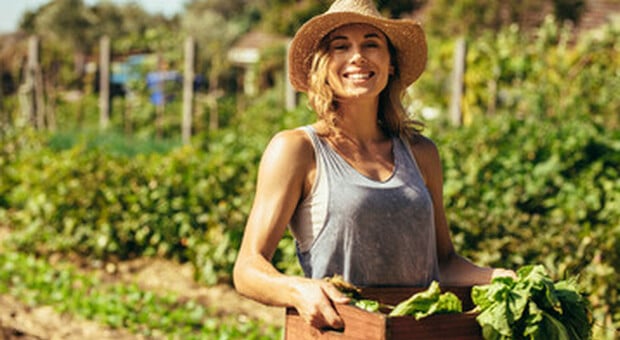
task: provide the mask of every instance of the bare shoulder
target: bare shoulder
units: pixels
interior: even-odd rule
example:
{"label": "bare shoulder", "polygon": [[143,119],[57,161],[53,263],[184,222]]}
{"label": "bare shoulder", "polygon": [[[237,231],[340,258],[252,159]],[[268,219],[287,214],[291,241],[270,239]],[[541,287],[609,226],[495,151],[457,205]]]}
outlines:
{"label": "bare shoulder", "polygon": [[314,150],[310,138],[306,132],[300,129],[282,130],[273,136],[266,149],[263,156],[263,162],[272,163],[274,162],[289,167],[299,167],[297,166],[307,167],[314,159]]}
{"label": "bare shoulder", "polygon": [[424,159],[428,161],[439,161],[439,152],[437,147],[435,143],[429,138],[425,136],[419,134],[412,137],[409,141],[411,149],[417,159]]}
{"label": "bare shoulder", "polygon": [[284,130],[277,133],[273,136],[271,143],[283,143],[288,146],[295,147],[304,147],[311,146],[311,142],[310,138],[306,132],[301,129],[287,129],[289,130]]}
{"label": "bare shoulder", "polygon": [[441,186],[442,176],[442,167],[438,149],[435,143],[428,137],[421,135],[414,135],[409,141],[411,149],[426,184],[432,186]]}
{"label": "bare shoulder", "polygon": [[312,153],[313,151],[312,143],[307,133],[300,129],[290,129],[281,131],[274,135],[268,145],[267,150],[272,149],[276,149],[275,151],[289,154],[291,153],[296,154],[301,153],[301,156],[306,156],[308,152]]}

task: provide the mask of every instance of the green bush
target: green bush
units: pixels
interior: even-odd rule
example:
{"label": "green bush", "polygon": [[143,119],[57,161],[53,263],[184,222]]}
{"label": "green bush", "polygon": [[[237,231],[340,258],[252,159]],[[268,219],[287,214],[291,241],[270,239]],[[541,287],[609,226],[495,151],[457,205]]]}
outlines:
{"label": "green bush", "polygon": [[[5,197],[13,211],[10,215],[13,225],[20,228],[18,243],[22,249],[32,249],[42,253],[58,251],[73,251],[88,256],[100,258],[115,257],[125,258],[144,255],[170,256],[184,261],[193,259],[200,248],[202,261],[213,261],[211,277],[220,270],[229,271],[229,264],[234,260],[238,237],[228,241],[220,239],[231,236],[226,230],[242,230],[248,204],[243,199],[251,196],[255,165],[258,161],[259,151],[250,144],[237,141],[230,133],[206,152],[187,147],[176,149],[165,155],[153,154],[131,158],[111,155],[101,151],[78,146],[68,150],[54,151],[45,148],[33,153],[23,154],[21,158],[7,168],[8,181],[15,183]],[[217,246],[225,248],[227,254],[217,254]]]}
{"label": "green bush", "polygon": [[[497,114],[508,114],[521,117],[532,116],[562,116],[567,112],[589,113],[598,123],[620,128],[620,98],[617,94],[620,90],[620,42],[617,38],[620,33],[620,20],[611,22],[594,31],[582,31],[578,37],[567,27],[562,27],[549,16],[542,26],[530,35],[515,25],[502,29],[499,33],[487,32],[476,36],[474,40],[468,40],[462,111],[464,124],[469,124],[481,117]],[[438,40],[429,36],[429,60],[426,71],[410,90],[406,98],[416,113],[424,113],[424,108],[432,108],[442,112],[448,112],[452,75],[454,42],[449,40]]]}
{"label": "green bush", "polygon": [[444,162],[446,211],[456,245],[459,251],[479,264],[515,267],[537,263],[545,264],[557,279],[579,274],[581,282],[591,294],[600,320],[620,306],[617,293],[620,288],[620,276],[614,268],[620,268],[620,142],[620,131],[596,125],[588,115],[567,114],[561,117],[542,119],[531,117],[519,119],[506,115],[477,120],[469,127],[440,135],[436,138]]}
{"label": "green bush", "polygon": [[[195,137],[196,147],[175,147],[166,152],[167,146],[147,148],[136,144],[137,139],[126,139],[114,133],[80,136],[56,134],[47,139],[28,130],[21,131],[9,130],[3,141],[0,157],[3,177],[0,186],[0,213],[6,216],[15,230],[14,244],[19,249],[46,254],[53,252],[74,252],[87,257],[102,259],[118,258],[123,259],[141,256],[163,256],[194,263],[198,280],[209,283],[228,279],[235,259],[254,192],[256,171],[262,152],[272,133],[286,127],[301,125],[308,119],[309,110],[303,109],[288,113],[281,109],[274,109],[277,96],[267,95],[251,108],[229,128]],[[291,248],[283,245],[275,259],[289,258]]]}

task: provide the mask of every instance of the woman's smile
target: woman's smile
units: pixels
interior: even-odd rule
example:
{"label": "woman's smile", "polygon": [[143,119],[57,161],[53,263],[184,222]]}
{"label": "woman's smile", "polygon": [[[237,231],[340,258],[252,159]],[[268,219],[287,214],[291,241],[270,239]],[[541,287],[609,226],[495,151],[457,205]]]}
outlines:
{"label": "woman's smile", "polygon": [[353,71],[351,72],[346,72],[344,73],[344,77],[350,80],[355,81],[362,81],[367,80],[374,76],[374,72],[359,72]]}

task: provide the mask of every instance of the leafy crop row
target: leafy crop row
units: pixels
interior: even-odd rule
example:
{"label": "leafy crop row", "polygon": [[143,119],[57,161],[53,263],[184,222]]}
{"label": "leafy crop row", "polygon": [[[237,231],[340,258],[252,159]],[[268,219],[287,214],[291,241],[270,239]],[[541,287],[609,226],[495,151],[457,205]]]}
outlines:
{"label": "leafy crop row", "polygon": [[[227,278],[232,267],[254,191],[255,172],[263,148],[269,137],[269,131],[277,131],[288,120],[297,122],[306,119],[308,111],[302,109],[293,116],[284,117],[282,110],[268,110],[276,105],[267,97],[264,104],[245,111],[244,118],[235,127],[205,136],[200,136],[193,147],[178,147],[165,154],[155,153],[134,155],[109,151],[89,138],[68,148],[48,147],[49,138],[28,130],[8,129],[4,131],[0,152],[2,179],[0,183],[0,214],[15,230],[13,243],[18,249],[45,254],[53,252],[75,252],[86,257],[102,259],[127,258],[142,256],[163,256],[194,263],[199,281],[210,283]],[[263,112],[272,113],[271,118]]]}
{"label": "leafy crop row", "polygon": [[224,317],[218,316],[213,306],[205,306],[192,300],[182,301],[171,294],[158,294],[143,290],[134,284],[104,284],[94,276],[77,273],[72,267],[56,268],[44,261],[22,253],[0,254],[0,293],[9,293],[31,306],[44,305],[52,305],[57,311],[70,313],[90,320],[94,320],[112,328],[124,328],[134,333],[156,338],[209,339],[273,339],[279,337],[280,330],[276,327],[261,325],[258,321],[248,320],[241,322],[233,316]]}
{"label": "leafy crop row", "polygon": [[240,143],[233,135],[223,135],[218,144],[204,152],[189,148],[179,148],[165,155],[155,154],[130,158],[78,147],[58,152],[45,148],[32,152],[23,152],[19,161],[5,168],[7,183],[13,183],[5,197],[15,209],[9,216],[14,226],[23,226],[16,241],[22,249],[35,250],[40,253],[71,251],[97,258],[119,257],[124,258],[146,255],[156,255],[173,257],[183,261],[194,260],[205,270],[206,277],[216,277],[218,270],[230,270],[225,266],[234,259],[238,236],[224,231],[241,231],[247,209],[246,199],[251,191],[254,167],[259,153],[248,143]]}

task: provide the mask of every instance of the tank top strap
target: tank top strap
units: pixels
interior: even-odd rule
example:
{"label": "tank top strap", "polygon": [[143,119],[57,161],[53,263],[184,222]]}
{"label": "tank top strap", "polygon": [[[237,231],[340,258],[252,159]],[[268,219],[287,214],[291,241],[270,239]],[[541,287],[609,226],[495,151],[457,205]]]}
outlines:
{"label": "tank top strap", "polygon": [[318,164],[322,163],[326,170],[326,173],[328,177],[335,176],[347,177],[356,176],[357,172],[335,151],[327,144],[327,142],[320,138],[314,127],[310,125],[301,127],[310,137],[314,146]]}

